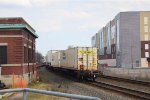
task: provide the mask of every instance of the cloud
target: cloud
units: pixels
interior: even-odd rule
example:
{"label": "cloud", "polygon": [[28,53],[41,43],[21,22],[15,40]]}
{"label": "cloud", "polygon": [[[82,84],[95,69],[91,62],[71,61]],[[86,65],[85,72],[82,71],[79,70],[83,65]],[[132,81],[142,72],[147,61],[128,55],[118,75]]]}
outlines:
{"label": "cloud", "polygon": [[51,5],[52,6],[57,5],[61,5],[62,3],[62,5],[67,3],[69,1],[67,0],[0,0],[0,4],[11,5],[23,6],[30,7],[36,6],[40,7],[43,6],[47,6]]}
{"label": "cloud", "polygon": [[38,32],[47,33],[54,32],[58,32],[62,30],[63,26],[62,21],[55,19],[42,19],[34,23],[42,23],[40,24],[36,24],[35,27]]}
{"label": "cloud", "polygon": [[100,28],[99,26],[101,26],[98,24],[101,24],[97,22],[97,23],[84,24],[80,26],[79,27],[79,31],[84,32],[88,32],[90,30],[96,29],[96,30]]}
{"label": "cloud", "polygon": [[84,19],[84,20],[92,17],[91,13],[90,13],[83,11],[81,11],[77,10],[67,11],[68,10],[61,12],[64,17],[71,19],[80,19],[78,20]]}
{"label": "cloud", "polygon": [[30,1],[31,0],[0,0],[0,4],[6,4],[4,5],[9,4],[22,6],[31,6]]}
{"label": "cloud", "polygon": [[62,5],[68,3],[69,0],[30,0],[31,4],[37,6],[43,6],[52,5],[50,6],[58,5]]}

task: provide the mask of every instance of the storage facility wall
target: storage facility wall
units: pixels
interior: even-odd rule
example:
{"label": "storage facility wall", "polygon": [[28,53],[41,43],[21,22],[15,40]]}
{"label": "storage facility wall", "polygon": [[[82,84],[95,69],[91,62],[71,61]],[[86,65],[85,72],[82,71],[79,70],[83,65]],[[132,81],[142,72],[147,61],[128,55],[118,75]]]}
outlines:
{"label": "storage facility wall", "polygon": [[[98,47],[99,54],[98,53],[99,59],[99,65],[108,64],[108,66],[119,67],[124,67],[128,68],[137,67],[150,67],[150,36],[149,32],[150,26],[150,12],[148,11],[131,11],[129,12],[121,12],[115,16],[116,17],[105,26],[98,31],[99,32],[94,35],[95,39],[91,42],[96,42],[95,45],[93,45],[91,46],[96,47]],[[96,44],[99,44],[99,46],[96,45]],[[95,40],[98,39],[99,36],[99,40]],[[111,45],[111,46],[108,45],[112,44]],[[109,31],[110,28],[110,33]]]}
{"label": "storage facility wall", "polygon": [[[120,13],[120,17],[117,21],[119,22],[119,25],[117,25],[119,29],[120,32],[119,37],[119,41],[118,45],[120,45],[120,60],[121,58],[120,63],[121,65],[119,66],[129,68],[135,67],[139,67],[140,63],[141,54],[141,50],[140,35],[140,18],[139,14],[141,13],[137,12],[127,12],[125,13]],[[136,64],[136,62],[139,62],[139,64]]]}

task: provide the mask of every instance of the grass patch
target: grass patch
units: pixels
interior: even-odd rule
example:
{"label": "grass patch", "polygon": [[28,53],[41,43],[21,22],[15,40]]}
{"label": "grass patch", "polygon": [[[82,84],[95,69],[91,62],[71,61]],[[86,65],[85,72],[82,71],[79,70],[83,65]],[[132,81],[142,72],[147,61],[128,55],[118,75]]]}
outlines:
{"label": "grass patch", "polygon": [[[71,100],[67,98],[57,97],[55,96],[42,94],[36,93],[27,92],[27,100]],[[53,92],[54,88],[53,85],[47,84],[48,83],[38,82],[32,82],[34,83],[30,83],[28,86],[28,88],[38,89],[51,91],[52,90]],[[1,100],[22,100],[22,93],[16,93],[20,95],[18,96],[15,94],[9,97],[7,97],[0,99]]]}
{"label": "grass patch", "polygon": [[[58,97],[54,96],[41,94],[33,93],[28,93],[27,95],[27,99],[30,100],[69,100],[66,98]],[[29,84],[28,88],[32,88],[37,89],[46,90],[50,91],[53,90],[53,86],[49,84],[40,82],[38,83],[33,83]]]}

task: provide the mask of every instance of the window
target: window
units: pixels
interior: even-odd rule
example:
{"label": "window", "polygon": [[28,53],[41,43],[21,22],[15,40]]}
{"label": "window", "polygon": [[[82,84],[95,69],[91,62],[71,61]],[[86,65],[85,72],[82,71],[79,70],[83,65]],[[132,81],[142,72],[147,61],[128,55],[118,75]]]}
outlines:
{"label": "window", "polygon": [[149,44],[145,44],[145,50],[149,49]]}
{"label": "window", "polygon": [[7,64],[7,46],[0,46],[0,64]]}
{"label": "window", "polygon": [[147,41],[148,41],[148,35],[146,33],[144,36],[144,40]]}
{"label": "window", "polygon": [[148,17],[144,17],[144,24],[148,24]]}
{"label": "window", "polygon": [[148,26],[144,26],[144,32],[148,32]]}
{"label": "window", "polygon": [[149,57],[149,52],[145,52],[145,57]]}

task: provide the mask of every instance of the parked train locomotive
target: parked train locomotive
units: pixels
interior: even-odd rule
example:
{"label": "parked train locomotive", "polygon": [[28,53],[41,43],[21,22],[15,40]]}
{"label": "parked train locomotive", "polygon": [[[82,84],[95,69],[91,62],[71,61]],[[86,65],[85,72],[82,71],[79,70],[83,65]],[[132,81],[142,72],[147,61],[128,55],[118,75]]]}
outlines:
{"label": "parked train locomotive", "polygon": [[74,73],[74,76],[75,74],[77,78],[81,80],[86,79],[95,80],[95,79],[99,74],[98,70],[97,69],[97,48],[93,47],[73,47],[75,48],[70,48],[66,50],[58,50],[52,51],[54,50],[49,51],[46,57],[47,57],[46,60],[47,60],[47,64],[49,64],[49,66],[48,67],[55,70],[57,69],[58,70],[62,70],[68,73]]}

